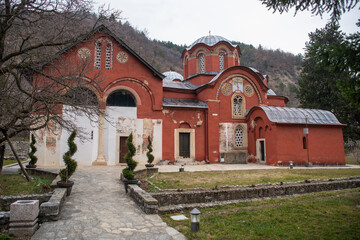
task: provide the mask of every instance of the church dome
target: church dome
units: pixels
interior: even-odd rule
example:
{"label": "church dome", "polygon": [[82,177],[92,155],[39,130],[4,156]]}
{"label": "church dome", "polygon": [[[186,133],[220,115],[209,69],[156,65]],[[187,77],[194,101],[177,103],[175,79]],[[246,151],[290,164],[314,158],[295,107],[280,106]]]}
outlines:
{"label": "church dome", "polygon": [[165,72],[161,74],[165,75],[165,79],[164,77],[163,81],[168,81],[170,82],[176,79],[180,79],[178,80],[183,81],[184,79],[182,75],[176,72],[171,71],[167,71],[169,72]]}
{"label": "church dome", "polygon": [[200,43],[202,43],[208,46],[213,46],[219,42],[223,41],[229,43],[231,46],[236,47],[236,45],[232,44],[229,40],[221,36],[215,35],[209,35],[200,38],[193,42],[187,49],[188,51],[196,45]]}

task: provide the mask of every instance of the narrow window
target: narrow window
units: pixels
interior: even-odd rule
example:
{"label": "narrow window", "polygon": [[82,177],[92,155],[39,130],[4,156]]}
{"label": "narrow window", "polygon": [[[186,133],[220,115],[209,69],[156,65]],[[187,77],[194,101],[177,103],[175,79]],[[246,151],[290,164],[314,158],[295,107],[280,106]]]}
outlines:
{"label": "narrow window", "polygon": [[112,67],[112,47],[109,43],[106,48],[106,63],[105,65],[106,69],[111,69]]}
{"label": "narrow window", "polygon": [[238,95],[234,97],[233,102],[233,115],[236,116],[241,116],[242,114],[242,109],[241,107],[242,103],[242,99],[240,95]]}
{"label": "narrow window", "polygon": [[237,127],[235,131],[235,146],[238,147],[242,147],[243,145],[243,131],[241,127]]}
{"label": "narrow window", "polygon": [[95,67],[98,69],[100,69],[101,65],[101,43],[97,43],[96,45],[95,54]]}
{"label": "narrow window", "polygon": [[224,71],[224,54],[222,53],[220,53],[219,58],[220,72]]}
{"label": "narrow window", "polygon": [[303,149],[307,149],[307,140],[305,136],[303,138]]}
{"label": "narrow window", "polygon": [[199,54],[198,57],[198,64],[199,72],[201,73],[205,73],[205,55],[203,54]]}

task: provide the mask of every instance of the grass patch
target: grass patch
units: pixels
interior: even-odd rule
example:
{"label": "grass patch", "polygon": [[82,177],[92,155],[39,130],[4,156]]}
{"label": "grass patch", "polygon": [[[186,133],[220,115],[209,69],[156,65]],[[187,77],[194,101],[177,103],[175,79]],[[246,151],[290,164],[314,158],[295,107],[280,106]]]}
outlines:
{"label": "grass patch", "polygon": [[[17,163],[17,160],[13,159],[7,159],[5,160],[4,158],[4,162],[3,166],[11,165],[12,164]],[[23,162],[27,160],[28,159],[20,159],[21,162]]]}
{"label": "grass patch", "polygon": [[352,156],[346,156],[345,158],[346,164],[356,165],[360,165],[360,164],[357,160],[356,157]]}
{"label": "grass patch", "polygon": [[32,182],[28,182],[24,176],[20,175],[0,175],[0,195],[7,196],[15,195],[19,195],[38,194],[48,192],[51,190],[50,185],[53,179],[33,176],[34,181]]}
{"label": "grass patch", "polygon": [[229,171],[196,172],[192,172],[160,173],[149,180],[157,186],[162,189],[194,188],[211,188],[223,186],[240,185],[246,185],[270,183],[281,182],[291,182],[309,179],[324,179],[356,176],[360,175],[360,169],[291,169],[265,169],[263,170],[251,170]]}
{"label": "grass patch", "polygon": [[350,189],[338,191],[324,192],[313,194],[307,194],[295,197],[277,199],[252,201],[244,203],[211,208],[201,209],[200,231],[196,233],[191,232],[189,211],[185,211],[184,215],[189,216],[189,220],[179,221],[174,221],[169,217],[175,214],[168,214],[160,215],[167,224],[183,233],[189,239],[301,239],[359,239],[360,233],[360,189]]}

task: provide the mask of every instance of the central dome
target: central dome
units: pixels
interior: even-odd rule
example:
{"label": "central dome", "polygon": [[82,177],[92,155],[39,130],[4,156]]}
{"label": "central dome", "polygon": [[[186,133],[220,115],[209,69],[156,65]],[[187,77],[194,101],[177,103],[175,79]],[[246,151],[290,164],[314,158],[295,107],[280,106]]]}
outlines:
{"label": "central dome", "polygon": [[200,43],[202,43],[208,46],[213,46],[219,42],[223,41],[229,43],[231,46],[236,47],[236,45],[234,45],[227,39],[221,36],[215,35],[209,35],[200,38],[193,42],[187,49],[188,51],[196,45]]}

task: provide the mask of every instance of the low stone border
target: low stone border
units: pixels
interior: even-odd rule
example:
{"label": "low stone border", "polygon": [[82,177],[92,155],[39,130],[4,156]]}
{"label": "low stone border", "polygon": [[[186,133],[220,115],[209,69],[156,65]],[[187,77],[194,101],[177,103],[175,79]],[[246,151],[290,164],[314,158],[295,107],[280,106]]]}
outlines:
{"label": "low stone border", "polygon": [[[134,173],[135,179],[139,179],[142,178],[140,179],[146,178],[156,173],[158,173],[158,168],[152,167],[154,168],[148,168],[137,170],[134,171]],[[122,181],[124,178],[121,172],[120,174],[120,180]]]}
{"label": "low stone border", "polygon": [[[356,188],[360,187],[360,177],[353,177],[351,178],[331,179],[322,182],[314,181],[312,182],[307,180],[302,182],[273,184],[265,184],[246,186],[241,186],[227,187],[216,189],[201,189],[185,190],[181,189],[173,191],[164,191],[156,193],[146,193],[158,201],[158,212],[175,212],[196,207],[199,208],[230,204],[236,203],[252,199],[265,198],[270,198],[286,196],[290,196],[296,194],[301,194],[343,189]],[[145,208],[141,201],[138,201],[142,209]]]}
{"label": "low stone border", "polygon": [[158,212],[158,201],[154,198],[148,193],[142,189],[137,185],[132,184],[128,184],[129,194],[141,209],[147,214],[157,214]]}
{"label": "low stone border", "polygon": [[6,229],[8,229],[10,220],[10,211],[0,211],[0,232]]}
{"label": "low stone border", "polygon": [[57,221],[62,207],[65,201],[66,197],[66,193],[67,189],[65,188],[56,188],[49,201],[40,204],[40,209],[39,218],[42,222],[51,221]]}
{"label": "low stone border", "polygon": [[55,173],[40,169],[34,168],[26,168],[26,172],[27,171],[29,175],[41,177],[56,178],[58,175],[58,173]]}
{"label": "low stone border", "polygon": [[41,203],[49,201],[52,195],[52,192],[47,192],[49,193],[39,194],[26,195],[14,196],[0,196],[0,210],[5,211],[10,211],[10,205],[14,202],[18,201],[19,200],[39,200],[40,205]]}

